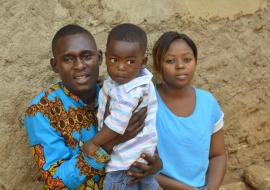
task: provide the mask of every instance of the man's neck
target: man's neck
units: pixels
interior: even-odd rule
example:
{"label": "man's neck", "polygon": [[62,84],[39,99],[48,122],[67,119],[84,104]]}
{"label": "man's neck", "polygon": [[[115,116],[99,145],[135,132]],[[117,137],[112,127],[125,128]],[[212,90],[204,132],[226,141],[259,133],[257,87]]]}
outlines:
{"label": "man's neck", "polygon": [[85,104],[90,105],[95,101],[96,97],[96,90],[95,88],[91,90],[86,92],[83,92],[77,95]]}

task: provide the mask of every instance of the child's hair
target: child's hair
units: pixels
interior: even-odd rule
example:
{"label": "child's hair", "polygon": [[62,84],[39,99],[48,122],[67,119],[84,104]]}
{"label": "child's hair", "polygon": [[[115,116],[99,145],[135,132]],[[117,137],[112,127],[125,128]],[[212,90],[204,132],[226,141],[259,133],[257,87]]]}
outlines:
{"label": "child's hair", "polygon": [[197,49],[196,45],[190,37],[185,34],[172,31],[171,31],[164,33],[157,41],[154,46],[152,51],[153,61],[153,68],[157,75],[158,73],[158,75],[162,74],[161,63],[165,55],[169,48],[172,43],[173,42],[178,39],[184,40],[192,50],[196,61],[197,61]]}
{"label": "child's hair", "polygon": [[142,53],[145,54],[147,46],[147,36],[144,30],[140,28],[140,27],[133,24],[127,23],[122,24],[118,25],[112,29],[109,33],[107,40],[107,47],[110,41],[110,40],[114,40],[132,42],[138,42],[140,46]]}
{"label": "child's hair", "polygon": [[55,50],[56,42],[61,38],[69,35],[80,34],[87,34],[93,42],[94,44],[95,42],[95,41],[92,35],[89,31],[82,27],[76,24],[69,24],[65,26],[64,26],[57,31],[52,40],[52,51],[54,56],[55,54]]}

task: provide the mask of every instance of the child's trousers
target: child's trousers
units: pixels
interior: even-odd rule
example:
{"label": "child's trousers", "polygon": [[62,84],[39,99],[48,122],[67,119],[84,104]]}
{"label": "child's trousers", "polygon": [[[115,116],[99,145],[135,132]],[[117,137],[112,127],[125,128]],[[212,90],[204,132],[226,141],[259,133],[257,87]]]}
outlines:
{"label": "child's trousers", "polygon": [[103,185],[103,190],[158,190],[159,185],[158,184],[156,180],[155,181],[154,176],[147,176],[144,178],[139,182],[135,184],[130,185],[129,183],[132,179],[132,177],[128,176],[126,173],[126,171],[116,171],[107,173],[106,174]]}

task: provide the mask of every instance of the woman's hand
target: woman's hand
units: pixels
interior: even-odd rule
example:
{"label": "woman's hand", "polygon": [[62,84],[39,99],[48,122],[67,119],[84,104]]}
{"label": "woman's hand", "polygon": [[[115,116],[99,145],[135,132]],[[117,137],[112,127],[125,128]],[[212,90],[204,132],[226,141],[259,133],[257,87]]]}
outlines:
{"label": "woman's hand", "polygon": [[[147,164],[136,161],[132,164],[130,168],[127,173],[128,175],[133,177],[133,179],[129,182],[132,184],[139,182],[140,180],[146,176],[156,174],[162,167],[162,162],[157,153],[154,154],[152,158],[150,155],[146,154],[143,153],[140,157],[147,161]],[[140,171],[136,172],[135,171],[131,169],[133,167],[134,169],[134,167],[139,170]]]}

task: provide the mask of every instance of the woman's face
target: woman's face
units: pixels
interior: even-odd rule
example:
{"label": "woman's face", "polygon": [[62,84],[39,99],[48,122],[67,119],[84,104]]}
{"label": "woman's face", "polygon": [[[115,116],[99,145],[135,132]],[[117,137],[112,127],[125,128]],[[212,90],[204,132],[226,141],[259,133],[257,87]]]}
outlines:
{"label": "woman's face", "polygon": [[181,39],[176,39],[178,40],[173,41],[169,47],[168,51],[165,54],[161,61],[161,70],[163,79],[165,83],[169,86],[171,86],[177,88],[182,88],[190,84],[194,74],[196,66],[196,60],[194,56],[194,54],[191,48],[185,41]]}

